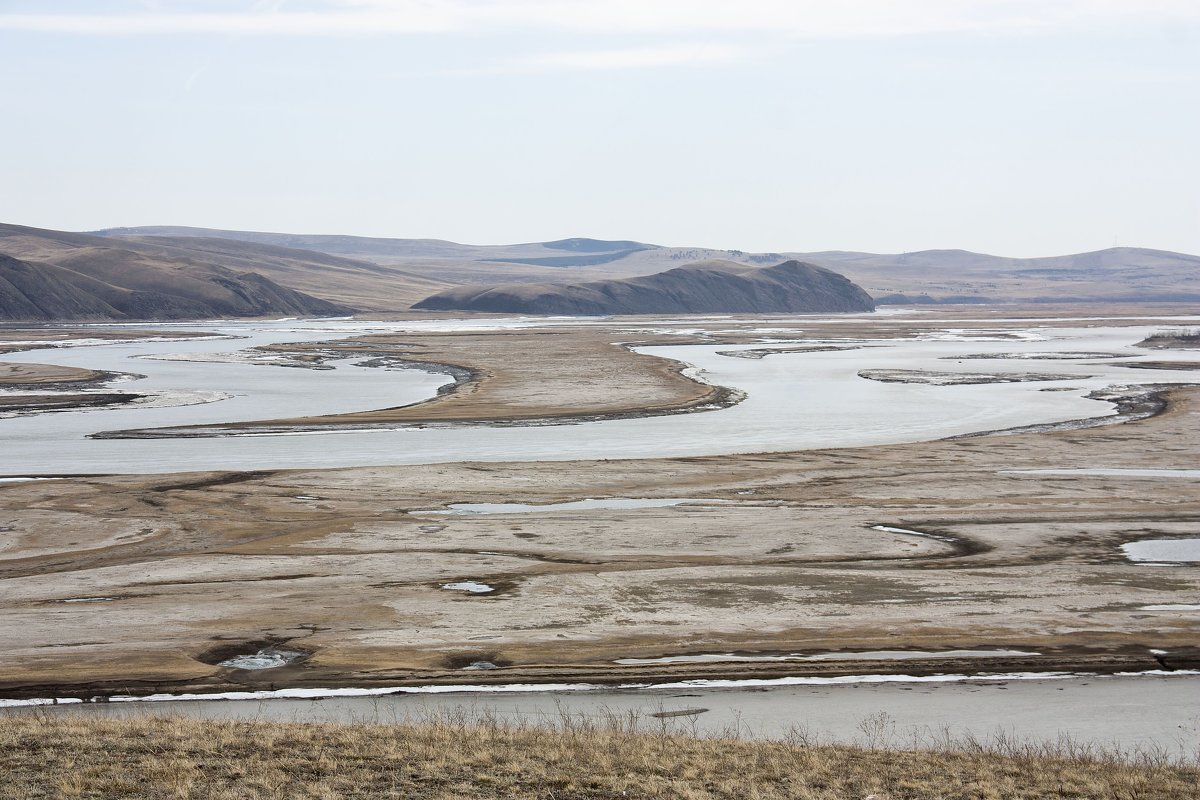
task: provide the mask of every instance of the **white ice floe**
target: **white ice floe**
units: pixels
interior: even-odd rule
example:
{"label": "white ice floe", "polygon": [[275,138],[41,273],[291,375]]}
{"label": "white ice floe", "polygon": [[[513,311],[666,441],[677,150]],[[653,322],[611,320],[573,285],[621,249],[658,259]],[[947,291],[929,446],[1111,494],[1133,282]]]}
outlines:
{"label": "white ice floe", "polygon": [[462,581],[457,582],[442,584],[441,588],[448,590],[460,591],[477,594],[483,594],[495,591],[494,587],[487,584],[473,581]]}
{"label": "white ice floe", "polygon": [[[106,698],[106,702],[146,702],[299,699],[382,696],[396,694],[495,694],[602,691],[615,688],[607,685],[585,683],[565,684],[519,684],[483,685],[461,684],[407,687],[345,688],[300,688],[273,690],[218,692],[209,694],[182,693],[178,694],[163,693],[144,696],[115,696]],[[702,688],[729,689],[806,685],[811,686],[893,683],[938,683],[997,682],[1027,680],[1066,680],[1079,678],[1100,679],[1104,677],[1089,673],[1067,672],[1020,672],[987,674],[947,674],[927,676],[897,675],[860,675],[829,677],[791,677],[772,679],[719,680],[699,680],[663,683],[635,683],[618,685],[619,690],[662,690]],[[1200,670],[1146,670],[1148,671],[1115,673],[1115,677],[1143,677],[1186,678],[1200,675]],[[33,706],[85,702],[75,698],[36,698],[32,699],[0,699],[0,707]]]}
{"label": "white ice floe", "polygon": [[[1140,610],[1147,611],[1183,611],[1187,612],[1200,611],[1200,604],[1158,604],[1154,605],[1141,606]],[[1156,651],[1152,650],[1151,652],[1162,654],[1162,651]]]}
{"label": "white ice floe", "polygon": [[239,655],[219,662],[218,666],[246,670],[257,670],[277,668],[294,662],[306,655],[300,652],[274,648],[265,648],[253,654]]}
{"label": "white ice floe", "polygon": [[150,392],[132,401],[127,405],[145,408],[161,408],[200,405],[229,399],[234,395],[221,391],[156,391]]}
{"label": "white ice floe", "polygon": [[949,543],[957,543],[956,539],[952,537],[944,536],[890,526],[879,525],[871,526],[872,529],[890,533],[915,536],[932,539]]}
{"label": "white ice floe", "polygon": [[40,706],[54,705],[77,704],[83,703],[84,700],[77,698],[30,698],[28,699],[0,699],[0,708]]}
{"label": "white ice floe", "polygon": [[548,504],[499,503],[466,503],[450,504],[446,510],[417,510],[409,513],[424,515],[512,514],[546,512],[594,510],[622,510],[670,507],[688,504],[724,504],[732,501],[689,498],[606,498],[590,499]]}
{"label": "white ice floe", "polygon": [[1145,478],[1167,478],[1200,479],[1200,469],[1187,468],[1055,468],[1053,469],[1036,469],[1002,470],[998,474],[1040,476],[1083,476]]}

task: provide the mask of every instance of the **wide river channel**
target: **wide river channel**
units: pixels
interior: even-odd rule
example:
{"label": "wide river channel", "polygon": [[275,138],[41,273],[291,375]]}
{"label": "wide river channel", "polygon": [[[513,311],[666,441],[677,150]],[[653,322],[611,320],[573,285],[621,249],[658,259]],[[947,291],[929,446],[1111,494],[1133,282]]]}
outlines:
{"label": "wide river channel", "polygon": [[[326,371],[258,364],[155,359],[164,355],[228,353],[270,343],[319,341],[365,334],[544,326],[546,319],[378,323],[347,320],[208,323],[180,327],[238,339],[145,341],[28,351],[3,355],[3,361],[58,364],[146,375],[143,379],[115,385],[117,390],[225,397],[214,402],[154,408],[136,407],[53,413],[0,419],[0,440],[4,454],[0,476],[97,473],[153,473],[222,469],[314,468],[477,460],[484,461],[670,457],[888,444],[1115,414],[1113,405],[1085,397],[1094,390],[1131,383],[1197,382],[1197,371],[1131,369],[1120,365],[1163,355],[1132,347],[1156,327],[1062,327],[1053,321],[1003,333],[973,326],[917,337],[864,342],[856,349],[771,355],[756,360],[721,354],[765,345],[647,346],[640,351],[689,363],[705,381],[744,390],[747,399],[731,408],[685,414],[552,425],[396,427],[183,439],[91,439],[88,435],[103,431],[308,416],[400,406],[432,397],[448,376],[419,370],[367,368],[348,358]],[[858,377],[859,370],[927,370],[937,372],[1042,372],[1069,377],[1064,380],[970,385],[887,383]],[[685,331],[696,322],[664,320],[635,325],[614,333],[614,341],[636,339],[638,327]],[[806,321],[801,317],[786,327],[755,329],[773,347],[796,337]],[[1171,360],[1200,360],[1200,352],[1174,351]],[[1108,358],[1043,356],[1106,353]],[[964,359],[985,354],[1013,357]],[[560,319],[562,325],[589,323]]]}

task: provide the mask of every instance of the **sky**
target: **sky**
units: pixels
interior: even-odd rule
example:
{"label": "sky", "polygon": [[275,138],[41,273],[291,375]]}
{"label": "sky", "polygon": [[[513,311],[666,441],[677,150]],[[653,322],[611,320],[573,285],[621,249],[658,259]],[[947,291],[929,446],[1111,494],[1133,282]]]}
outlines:
{"label": "sky", "polygon": [[1200,2],[1189,0],[477,0],[0,0],[0,221],[65,230],[161,225],[442,239],[485,245],[584,236],[753,251],[859,250],[888,253],[951,247],[1012,256],[1038,256],[1134,245],[1200,254]]}

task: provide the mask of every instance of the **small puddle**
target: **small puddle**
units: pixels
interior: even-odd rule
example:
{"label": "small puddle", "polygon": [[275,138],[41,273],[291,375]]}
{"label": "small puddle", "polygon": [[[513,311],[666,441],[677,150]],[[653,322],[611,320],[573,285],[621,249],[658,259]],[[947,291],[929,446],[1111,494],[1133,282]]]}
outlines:
{"label": "small puddle", "polygon": [[1002,470],[999,474],[1018,475],[1037,475],[1088,476],[1146,478],[1173,478],[1200,479],[1200,469],[1113,468],[1056,468],[1047,469]]}
{"label": "small puddle", "polygon": [[457,582],[442,584],[441,588],[446,590],[459,591],[475,594],[484,594],[494,592],[495,588],[487,584],[473,581],[462,581]]}
{"label": "small puddle", "polygon": [[1171,565],[1189,562],[1200,562],[1200,538],[1185,538],[1181,539],[1149,539],[1123,544],[1121,548],[1125,556],[1131,561],[1146,565],[1166,564]]}
{"label": "small puddle", "polygon": [[624,665],[649,665],[683,663],[761,662],[804,661],[802,662],[873,660],[895,661],[942,658],[972,658],[1038,656],[1039,652],[1012,650],[966,650],[926,651],[894,650],[890,651],[834,652],[807,655],[801,654],[771,655],[742,655],[730,653],[687,655],[640,659],[635,658],[617,659],[613,663]]}
{"label": "small puddle", "polygon": [[91,597],[68,598],[55,601],[55,602],[68,603],[79,603],[102,602],[108,602],[113,601],[117,598],[104,596],[97,596]]}
{"label": "small puddle", "polygon": [[245,670],[259,670],[277,668],[297,661],[305,657],[306,653],[276,648],[265,648],[253,654],[239,655],[219,662],[216,666]]}
{"label": "small puddle", "polygon": [[732,501],[713,499],[678,498],[601,498],[549,504],[495,503],[461,503],[449,505],[446,510],[417,510],[409,513],[424,515],[459,515],[504,514],[589,510],[620,510],[669,507],[687,504],[726,504]]}

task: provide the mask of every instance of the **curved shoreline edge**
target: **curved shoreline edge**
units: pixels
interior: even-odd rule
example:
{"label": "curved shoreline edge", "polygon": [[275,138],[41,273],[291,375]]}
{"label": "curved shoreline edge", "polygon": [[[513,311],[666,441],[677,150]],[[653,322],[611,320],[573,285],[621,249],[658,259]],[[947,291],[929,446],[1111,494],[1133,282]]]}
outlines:
{"label": "curved shoreline edge", "polygon": [[[554,414],[524,417],[518,416],[472,419],[391,420],[273,425],[250,422],[105,431],[89,434],[91,439],[140,439],[213,438],[330,432],[337,433],[405,429],[494,427],[531,427],[575,424],[668,416],[718,410],[734,406],[746,399],[747,393],[735,388],[709,383],[698,374],[686,374],[695,366],[676,359],[654,356],[665,363],[668,372],[709,390],[703,395],[685,402],[655,407],[649,406],[623,411]],[[447,363],[406,359],[388,359],[388,363],[420,369],[433,373],[450,375],[454,381],[439,388],[436,396],[409,405],[359,412],[365,414],[414,409],[460,391],[482,379],[483,370]],[[631,352],[632,345],[621,345]]]}

